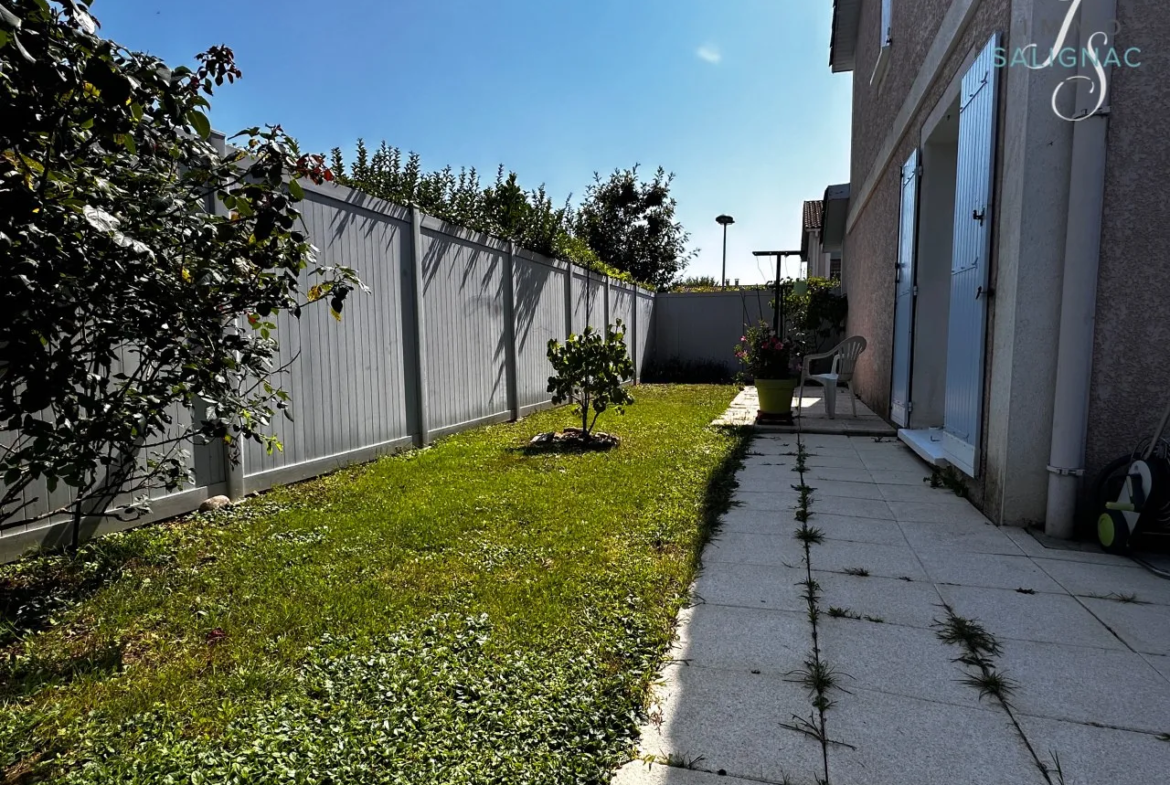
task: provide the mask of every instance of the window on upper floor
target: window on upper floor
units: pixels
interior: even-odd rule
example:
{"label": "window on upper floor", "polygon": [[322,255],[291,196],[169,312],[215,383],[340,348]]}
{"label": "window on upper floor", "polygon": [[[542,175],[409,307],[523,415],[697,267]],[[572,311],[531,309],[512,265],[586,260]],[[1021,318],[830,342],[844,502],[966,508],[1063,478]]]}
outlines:
{"label": "window on upper floor", "polygon": [[893,42],[892,21],[892,6],[893,0],[881,0],[880,43],[879,53],[870,82],[871,85],[879,87],[889,66],[890,50]]}

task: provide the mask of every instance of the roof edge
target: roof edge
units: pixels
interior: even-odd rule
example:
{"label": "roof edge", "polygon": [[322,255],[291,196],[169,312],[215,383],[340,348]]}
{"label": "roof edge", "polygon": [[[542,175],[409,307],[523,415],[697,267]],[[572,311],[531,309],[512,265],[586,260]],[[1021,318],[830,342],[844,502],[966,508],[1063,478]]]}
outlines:
{"label": "roof edge", "polygon": [[829,65],[833,73],[852,72],[855,66],[857,42],[860,18],[861,0],[834,0]]}

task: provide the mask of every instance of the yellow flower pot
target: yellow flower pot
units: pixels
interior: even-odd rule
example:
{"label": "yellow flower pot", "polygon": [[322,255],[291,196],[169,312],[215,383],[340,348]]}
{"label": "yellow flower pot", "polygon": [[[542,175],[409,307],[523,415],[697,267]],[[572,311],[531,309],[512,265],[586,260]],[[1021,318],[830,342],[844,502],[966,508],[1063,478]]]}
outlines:
{"label": "yellow flower pot", "polygon": [[799,381],[794,378],[776,380],[756,379],[755,384],[758,392],[760,412],[766,415],[791,415],[793,395]]}

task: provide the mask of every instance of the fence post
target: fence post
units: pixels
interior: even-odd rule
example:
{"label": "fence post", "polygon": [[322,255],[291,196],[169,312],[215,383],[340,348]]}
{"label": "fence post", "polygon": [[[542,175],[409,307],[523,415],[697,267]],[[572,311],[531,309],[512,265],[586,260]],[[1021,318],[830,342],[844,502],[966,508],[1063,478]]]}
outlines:
{"label": "fence post", "polygon": [[502,281],[504,298],[505,364],[507,397],[512,421],[520,420],[520,404],[518,390],[517,348],[516,343],[514,290],[515,278],[514,274],[516,246],[515,242],[510,242],[504,265],[504,280]]}
{"label": "fence post", "polygon": [[424,446],[430,442],[427,399],[427,381],[425,347],[425,320],[423,252],[422,241],[422,214],[418,207],[411,205],[412,236],[413,296],[414,329],[413,334],[413,356],[416,362],[416,411],[418,426],[418,432],[415,437],[415,444],[419,447]]}
{"label": "fence post", "polygon": [[[222,442],[225,469],[226,495],[235,502],[246,495],[246,471],[245,467],[246,453],[246,443],[243,439],[235,438],[232,443],[226,441]],[[227,156],[226,138],[216,132],[209,138],[219,157],[223,158]],[[213,213],[217,216],[226,217],[230,216],[230,211],[213,192],[210,196]],[[239,318],[235,317],[225,328],[236,332],[242,329]],[[232,449],[234,443],[238,449],[238,460],[232,461]]]}
{"label": "fence post", "polygon": [[607,273],[604,277],[603,312],[603,317],[604,321],[603,330],[603,334],[608,328],[611,322],[610,317],[610,293],[611,281],[610,277]]}
{"label": "fence post", "polygon": [[631,286],[631,300],[632,304],[630,324],[627,328],[630,336],[630,344],[631,358],[633,362],[633,382],[636,386],[639,382],[640,371],[638,357],[638,322],[639,300],[639,287],[635,284]]}
{"label": "fence post", "polygon": [[574,265],[570,262],[566,260],[565,283],[564,293],[565,297],[565,336],[566,342],[573,332],[573,299],[572,295],[574,271]]}

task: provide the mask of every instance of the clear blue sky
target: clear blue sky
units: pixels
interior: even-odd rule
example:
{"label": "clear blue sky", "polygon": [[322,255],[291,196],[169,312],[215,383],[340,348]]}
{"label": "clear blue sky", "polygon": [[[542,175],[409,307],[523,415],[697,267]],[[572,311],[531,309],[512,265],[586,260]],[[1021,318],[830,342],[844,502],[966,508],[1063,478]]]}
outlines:
{"label": "clear blue sky", "polygon": [[[420,152],[425,169],[469,165],[490,176],[500,162],[517,172],[524,188],[545,184],[556,201],[582,194],[593,174],[639,163],[651,172],[659,164],[674,172],[678,215],[701,253],[687,273],[719,276],[723,240],[714,216],[729,212],[736,220],[729,233],[727,276],[749,282],[766,280],[751,250],[799,248],[801,201],[820,197],[827,185],[849,181],[850,85],[849,75],[832,75],[827,65],[832,3],[806,0],[307,0],[96,0],[93,9],[107,37],[159,56],[172,65],[192,62],[194,54],[220,42],[233,48],[245,78],[214,98],[213,125],[230,133],[253,124],[280,123],[308,150],[351,149],[357,137]],[[793,262],[785,274],[799,273]]]}

